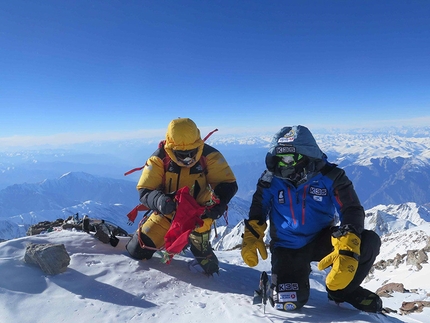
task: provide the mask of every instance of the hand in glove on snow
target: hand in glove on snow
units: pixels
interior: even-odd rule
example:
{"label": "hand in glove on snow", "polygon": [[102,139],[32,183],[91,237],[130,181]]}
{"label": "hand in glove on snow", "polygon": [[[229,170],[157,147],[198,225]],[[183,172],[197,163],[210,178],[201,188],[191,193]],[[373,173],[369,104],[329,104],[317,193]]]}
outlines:
{"label": "hand in glove on snow", "polygon": [[157,190],[153,190],[147,194],[144,198],[146,199],[146,204],[149,208],[158,212],[164,215],[172,213],[176,210],[176,206],[175,195],[174,193],[170,194],[165,194]]}
{"label": "hand in glove on snow", "polygon": [[348,286],[354,277],[358,266],[358,262],[360,255],[360,248],[361,240],[355,233],[342,230],[334,231],[331,239],[334,251],[322,259],[318,264],[318,269],[322,270],[330,266],[333,266],[326,278],[326,285],[328,289],[334,291],[343,289]]}
{"label": "hand in glove on snow", "polygon": [[242,247],[241,254],[244,261],[248,266],[253,267],[258,264],[258,258],[257,249],[264,261],[268,256],[267,252],[266,247],[263,240],[265,231],[267,227],[266,223],[259,224],[258,220],[245,220],[245,230],[243,236]]}

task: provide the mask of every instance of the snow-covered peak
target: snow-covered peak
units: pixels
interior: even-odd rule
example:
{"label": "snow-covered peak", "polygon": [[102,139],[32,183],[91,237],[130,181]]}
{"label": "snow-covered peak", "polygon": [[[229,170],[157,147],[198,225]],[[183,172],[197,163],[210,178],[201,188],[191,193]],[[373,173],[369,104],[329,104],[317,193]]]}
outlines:
{"label": "snow-covered peak", "polygon": [[[427,206],[420,206],[412,202],[396,205],[379,205],[367,210],[366,213],[366,221],[367,227],[376,231],[382,230],[378,233],[386,233],[393,232],[420,225],[426,223],[430,223],[430,211]],[[385,229],[378,228],[377,224],[381,225],[382,222],[384,222]]]}
{"label": "snow-covered peak", "polygon": [[341,134],[331,135],[320,135],[316,136],[317,141],[324,152],[336,156],[340,159],[345,158],[349,159],[353,164],[366,165],[372,164],[370,159],[383,158],[387,158],[394,159],[399,157],[407,159],[412,157],[417,160],[428,165],[429,163],[429,157],[430,137],[409,137],[390,134],[381,134],[377,135],[371,134]]}

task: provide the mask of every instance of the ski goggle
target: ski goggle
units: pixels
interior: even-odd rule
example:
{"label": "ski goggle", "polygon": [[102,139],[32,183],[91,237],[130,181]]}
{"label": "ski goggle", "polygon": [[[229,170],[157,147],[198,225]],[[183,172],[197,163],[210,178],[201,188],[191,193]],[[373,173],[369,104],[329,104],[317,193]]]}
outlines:
{"label": "ski goggle", "polygon": [[179,161],[185,165],[189,165],[194,162],[197,154],[198,148],[194,148],[196,149],[188,150],[175,150],[173,151],[178,161]]}
{"label": "ski goggle", "polygon": [[294,167],[303,157],[303,155],[296,153],[292,153],[294,154],[281,154],[276,156],[280,158],[278,164],[281,167]]}

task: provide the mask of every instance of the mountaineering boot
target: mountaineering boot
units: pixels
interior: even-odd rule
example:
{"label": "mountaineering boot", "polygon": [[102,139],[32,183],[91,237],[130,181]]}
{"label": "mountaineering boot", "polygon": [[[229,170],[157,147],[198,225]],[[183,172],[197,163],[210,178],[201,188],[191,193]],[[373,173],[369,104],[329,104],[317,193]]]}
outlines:
{"label": "mountaineering boot", "polygon": [[199,264],[207,275],[211,276],[215,273],[219,273],[219,263],[217,258],[213,250],[209,241],[209,232],[201,233],[196,232],[192,232],[189,237],[189,240],[191,245],[190,249]]}
{"label": "mountaineering boot", "polygon": [[376,294],[360,286],[358,288],[344,297],[342,298],[335,297],[335,293],[328,291],[328,297],[329,299],[338,303],[346,302],[358,309],[367,312],[378,313],[382,312],[383,307],[382,306],[382,301],[380,297]]}
{"label": "mountaineering boot", "polygon": [[[219,263],[217,258],[212,249],[209,253],[204,256],[200,257],[196,257],[196,259],[200,265],[203,269],[206,275],[211,276],[215,273],[219,274],[219,267],[218,263]],[[191,250],[193,253],[193,246],[191,246]]]}
{"label": "mountaineering boot", "polygon": [[[139,260],[147,259],[147,260],[151,259],[155,251],[156,247],[150,238],[142,233],[140,229],[138,229],[127,243],[126,245],[126,249],[129,253],[132,258]],[[151,248],[142,248],[141,241],[145,246],[149,246]]]}

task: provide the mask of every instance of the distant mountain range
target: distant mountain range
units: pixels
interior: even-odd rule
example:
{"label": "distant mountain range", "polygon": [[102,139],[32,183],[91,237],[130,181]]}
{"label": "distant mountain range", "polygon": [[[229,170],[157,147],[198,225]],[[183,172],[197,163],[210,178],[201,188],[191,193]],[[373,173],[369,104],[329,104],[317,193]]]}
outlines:
{"label": "distant mountain range", "polygon": [[[65,219],[70,216],[77,213],[81,216],[87,215],[93,218],[102,219],[112,222],[120,226],[130,233],[135,231],[138,223],[143,215],[139,216],[133,226],[128,225],[127,213],[138,203],[135,182],[99,177],[79,172],[72,172],[55,179],[47,180],[37,184],[16,184],[0,191],[0,239],[9,239],[24,236],[29,226],[42,221],[52,221],[59,218]],[[424,223],[430,223],[430,204],[420,205],[411,202],[398,205],[379,205],[366,211],[366,227],[375,231],[381,235],[403,230],[418,226]],[[234,197],[229,205],[227,219],[221,218],[217,221],[217,232],[212,238],[215,247],[221,249],[231,249],[240,243],[243,230],[243,221],[248,215],[250,202],[239,197]]]}
{"label": "distant mountain range", "polygon": [[[421,204],[430,203],[430,138],[428,129],[417,129],[415,135],[409,130],[404,129],[396,133],[369,133],[361,132],[354,134],[331,133],[327,134],[315,134],[317,141],[321,148],[328,155],[328,160],[337,164],[344,169],[351,180],[365,209],[371,208],[380,204],[397,204],[411,202]],[[264,161],[270,137],[262,136],[259,141],[253,138],[249,141],[245,138],[215,139],[211,143],[222,151],[232,165],[234,171],[239,179],[239,196],[245,199],[250,200],[258,179],[265,167]]]}
{"label": "distant mountain range", "polygon": [[0,238],[7,239],[24,235],[30,225],[43,221],[50,221],[60,218],[65,219],[74,214],[78,213],[81,217],[85,214],[111,221],[125,227],[127,222],[126,214],[139,202],[135,183],[130,181],[99,177],[81,172],[71,172],[54,179],[45,180],[39,183],[27,184],[28,183],[11,185],[0,191]]}
{"label": "distant mountain range", "polygon": [[[0,153],[0,238],[9,238],[23,235],[30,224],[47,219],[64,218],[74,213],[91,213],[95,216],[102,215],[117,224],[127,226],[125,214],[138,203],[137,193],[135,187],[140,172],[124,177],[124,172],[135,167],[141,166],[157,146],[157,139],[148,142],[132,143],[107,143],[85,152],[72,149],[27,151],[10,153]],[[332,132],[315,134],[318,143],[329,159],[344,169],[353,182],[362,203],[366,210],[375,213],[375,217],[380,218],[383,211],[375,212],[375,207],[384,209],[386,205],[415,205],[427,222],[424,211],[430,200],[430,140],[428,129],[418,129],[412,133],[410,128],[395,132],[371,132],[359,131],[347,134]],[[264,160],[271,137],[268,133],[257,136],[223,136],[216,134],[209,138],[208,143],[218,148],[227,159],[237,177],[239,188],[239,192],[230,204],[230,226],[239,223],[247,214],[250,202],[258,179],[265,168]],[[416,222],[401,218],[397,223],[405,228]],[[384,225],[389,220],[389,216],[384,216],[383,223],[374,228],[385,234]],[[398,218],[394,211],[394,217]]]}
{"label": "distant mountain range", "polygon": [[[373,230],[381,236],[387,236],[404,232],[408,231],[415,232],[423,225],[430,226],[430,203],[421,207],[415,203],[405,203],[398,205],[387,205],[389,206],[380,205],[371,209],[366,211],[365,226],[366,229]],[[241,245],[242,240],[241,236],[244,230],[244,224],[242,219],[234,227],[224,228],[220,235],[217,239],[213,239],[215,248],[222,250],[230,250],[236,248]],[[422,239],[424,246],[427,241],[427,234],[423,234]],[[265,239],[267,244],[271,240],[266,233]]]}

